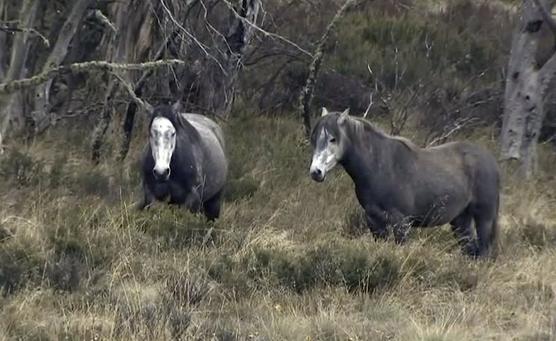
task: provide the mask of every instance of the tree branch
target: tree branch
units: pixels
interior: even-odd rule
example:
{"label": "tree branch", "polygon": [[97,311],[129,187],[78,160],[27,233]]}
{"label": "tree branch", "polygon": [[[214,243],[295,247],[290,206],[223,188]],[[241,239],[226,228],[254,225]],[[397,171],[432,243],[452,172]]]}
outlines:
{"label": "tree branch", "polygon": [[148,102],[144,101],[138,97],[130,83],[128,82],[116,72],[112,72],[112,73],[119,81],[123,86],[134,102],[146,112],[152,112],[153,107]]}
{"label": "tree branch", "polygon": [[12,93],[19,90],[30,87],[39,85],[47,81],[51,78],[61,73],[80,73],[96,71],[144,70],[181,65],[185,65],[185,61],[174,59],[169,60],[161,60],[135,64],[117,63],[112,63],[104,61],[93,61],[59,66],[41,73],[32,77],[13,81],[0,84],[0,94]]}
{"label": "tree branch", "polygon": [[314,57],[309,68],[309,72],[306,83],[301,92],[298,100],[299,102],[299,110],[302,115],[304,123],[306,138],[310,137],[311,129],[311,125],[310,108],[316,81],[323,57],[323,52],[324,46],[330,34],[338,20],[340,19],[348,8],[358,0],[346,0],[344,4],[340,7],[332,19],[327,26],[315,49]]}
{"label": "tree branch", "polygon": [[42,42],[47,48],[50,47],[50,43],[48,39],[42,34],[36,30],[32,28],[20,27],[16,26],[2,25],[4,24],[0,25],[0,31],[6,32],[9,33],[29,33],[38,36],[41,40]]}

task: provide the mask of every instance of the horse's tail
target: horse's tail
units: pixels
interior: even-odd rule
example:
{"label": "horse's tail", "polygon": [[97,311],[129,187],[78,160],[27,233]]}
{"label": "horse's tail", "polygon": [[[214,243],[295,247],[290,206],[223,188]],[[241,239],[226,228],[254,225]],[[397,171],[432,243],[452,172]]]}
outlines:
{"label": "horse's tail", "polygon": [[496,205],[495,214],[490,231],[489,238],[489,243],[491,250],[491,256],[493,259],[497,257],[500,248],[499,241],[499,227],[498,220],[499,214],[500,196],[499,189],[496,198]]}

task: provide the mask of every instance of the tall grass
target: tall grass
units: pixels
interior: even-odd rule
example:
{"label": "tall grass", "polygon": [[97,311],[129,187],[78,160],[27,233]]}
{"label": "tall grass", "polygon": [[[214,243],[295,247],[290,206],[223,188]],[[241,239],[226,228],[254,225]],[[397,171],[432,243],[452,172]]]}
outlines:
{"label": "tall grass", "polygon": [[[31,148],[8,152],[2,166],[12,169],[24,166],[25,172],[2,172],[2,202],[0,228],[0,337],[4,339],[217,339],[304,340],[367,339],[472,340],[487,338],[502,339],[518,336],[524,339],[548,339],[553,336],[554,286],[556,282],[556,222],[550,188],[555,185],[549,174],[539,173],[538,183],[524,184],[506,174],[503,191],[501,254],[495,263],[472,261],[461,254],[448,228],[414,231],[407,246],[375,241],[360,223],[359,213],[349,178],[339,169],[323,184],[313,183],[306,174],[310,151],[303,139],[298,119],[265,117],[235,118],[226,125],[229,153],[232,160],[231,183],[222,218],[213,224],[178,208],[159,205],[144,213],[130,209],[141,193],[135,174],[142,142],[136,140],[131,158],[123,165],[115,165],[109,160],[92,170],[85,156],[74,154],[65,162],[45,151],[57,149],[49,139],[35,143]],[[34,181],[21,181],[17,174],[29,174]]]}

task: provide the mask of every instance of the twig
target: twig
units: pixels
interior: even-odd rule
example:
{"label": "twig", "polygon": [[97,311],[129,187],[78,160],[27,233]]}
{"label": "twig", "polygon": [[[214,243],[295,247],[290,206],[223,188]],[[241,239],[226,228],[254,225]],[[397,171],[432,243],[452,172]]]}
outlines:
{"label": "twig", "polygon": [[0,31],[2,31],[10,33],[30,33],[39,37],[44,45],[47,47],[50,47],[50,43],[48,39],[46,37],[36,30],[32,28],[20,27],[14,26],[0,25]]}
{"label": "twig", "polygon": [[430,147],[435,145],[436,144],[444,141],[452,135],[464,128],[477,119],[472,117],[470,118],[465,118],[458,120],[454,121],[454,126],[449,130],[443,133],[428,143],[427,143],[426,147]]}
{"label": "twig", "polygon": [[166,60],[153,61],[142,63],[133,64],[119,63],[112,63],[104,61],[93,61],[59,66],[41,73],[32,77],[8,82],[0,84],[0,94],[5,94],[12,93],[19,90],[41,84],[61,73],[81,73],[95,71],[108,71],[131,70],[143,70],[160,68],[178,65],[184,65],[185,61],[174,59]]}
{"label": "twig", "polygon": [[309,67],[309,73],[307,77],[305,85],[302,90],[299,97],[299,110],[302,114],[306,137],[309,138],[311,131],[311,123],[310,108],[316,81],[322,60],[324,55],[323,52],[324,46],[335,25],[351,5],[352,5],[358,0],[346,0],[344,4],[340,7],[332,19],[327,26],[315,49],[314,57]]}
{"label": "twig", "polygon": [[[316,58],[315,56],[294,42],[278,34],[267,31],[262,28],[256,24],[241,16],[230,2],[226,0],[223,1],[234,15],[239,19],[243,21],[265,36],[277,39],[282,41],[292,46],[304,54],[312,58]],[[348,0],[349,4],[355,0]]]}
{"label": "twig", "polygon": [[113,33],[117,33],[117,29],[113,23],[103,14],[101,10],[95,10],[93,14],[94,14],[94,17],[98,20],[105,26],[109,28]]}
{"label": "twig", "polygon": [[[372,106],[374,102],[373,101],[373,93],[374,92],[370,91],[369,98],[369,104],[364,114],[363,113],[363,118],[366,118],[370,112]],[[370,65],[367,65],[368,70],[372,78],[373,74],[372,69],[371,70]]]}
{"label": "twig", "polygon": [[227,74],[225,69],[217,58],[209,53],[206,46],[200,41],[192,34],[181,24],[176,20],[170,10],[167,6],[164,0],[160,0],[161,5],[168,16],[171,22],[183,32],[190,39],[195,42],[196,45],[202,50],[205,55],[214,61],[225,75]]}
{"label": "twig", "polygon": [[134,102],[145,111],[148,112],[152,112],[153,108],[148,102],[144,101],[137,96],[133,88],[129,82],[128,82],[116,72],[112,72],[112,73],[120,82],[126,90]]}

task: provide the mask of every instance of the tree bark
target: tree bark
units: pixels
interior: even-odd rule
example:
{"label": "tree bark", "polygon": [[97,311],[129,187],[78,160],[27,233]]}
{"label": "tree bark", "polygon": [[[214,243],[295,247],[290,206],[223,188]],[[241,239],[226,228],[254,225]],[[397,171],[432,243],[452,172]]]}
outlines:
{"label": "tree bark", "polygon": [[[0,48],[0,81],[3,81],[5,77],[6,67],[6,57],[7,47],[6,32],[0,30],[0,46],[4,48]],[[6,4],[4,0],[0,0],[0,21],[4,20],[5,14],[5,10]]]}
{"label": "tree bark", "polygon": [[[68,48],[88,8],[93,2],[93,0],[78,0],[74,5],[59,33],[56,41],[47,59],[42,68],[42,72],[45,72],[60,65],[63,61],[68,52]],[[35,131],[40,131],[49,125],[49,109],[50,88],[54,79],[49,79],[46,83],[39,85],[35,91],[34,104],[34,110],[32,116]]]}
{"label": "tree bark", "polygon": [[[3,143],[3,139],[6,135],[6,133],[10,127],[17,131],[23,126],[24,120],[24,113],[21,101],[21,96],[18,94],[0,94],[0,147]],[[6,73],[5,78],[8,82],[22,77],[24,73],[24,69],[30,45],[29,37],[30,33],[27,31],[16,34],[13,43],[11,47],[11,51],[9,67]],[[32,27],[36,17],[40,2],[32,0],[25,0],[20,7],[20,12],[19,16],[21,25],[25,27]]]}
{"label": "tree bark", "polygon": [[541,37],[541,28],[545,25],[552,28],[550,12],[547,8],[552,8],[552,1],[544,0],[523,0],[522,11],[518,27],[514,34],[510,59],[507,73],[504,100],[504,115],[500,141],[501,149],[501,159],[506,160],[519,160],[520,166],[519,173],[525,177],[530,177],[535,168],[536,158],[536,147],[545,113],[544,104],[546,100],[548,84],[552,81],[556,70],[556,55],[552,56],[544,65],[539,65],[536,59]]}
{"label": "tree bark", "polygon": [[[128,61],[133,61],[144,58],[147,54],[153,41],[153,33],[154,19],[151,13],[153,11],[151,3],[152,2],[129,0],[124,2],[114,4],[115,7],[113,11],[115,19],[115,26],[117,30],[117,34],[113,35],[107,47],[107,59],[119,62]],[[118,90],[117,80],[111,77],[105,97],[105,105],[93,134],[92,143],[92,162],[99,163],[101,148],[104,142],[106,133],[111,121],[113,109],[113,99]],[[121,77],[128,84],[132,84],[130,75],[126,74]],[[134,14],[133,19],[128,16],[131,10]]]}
{"label": "tree bark", "polygon": [[326,42],[335,25],[345,12],[356,0],[347,0],[338,10],[326,28],[316,47],[313,59],[309,67],[309,71],[305,85],[301,92],[299,99],[299,109],[303,118],[303,122],[305,130],[305,136],[309,139],[311,131],[311,120],[310,109],[317,78],[323,58],[323,49]]}
{"label": "tree bark", "polygon": [[241,0],[238,8],[231,8],[232,13],[232,17],[228,32],[219,50],[225,51],[220,65],[212,61],[208,61],[209,66],[205,72],[198,76],[202,80],[201,91],[202,97],[201,106],[206,111],[214,114],[220,117],[227,117],[231,110],[235,95],[237,83],[237,79],[242,66],[242,61],[246,51],[250,44],[254,31],[253,25],[256,24],[261,5],[260,0]]}

